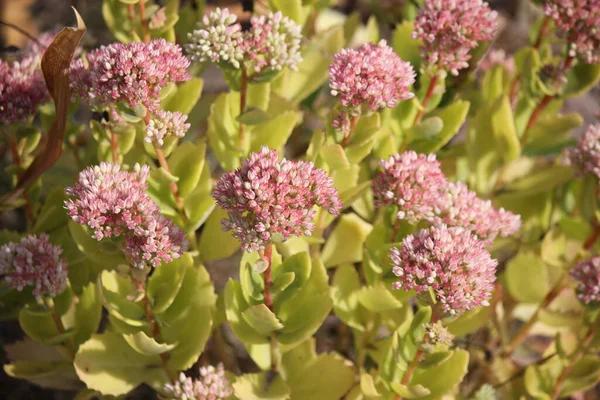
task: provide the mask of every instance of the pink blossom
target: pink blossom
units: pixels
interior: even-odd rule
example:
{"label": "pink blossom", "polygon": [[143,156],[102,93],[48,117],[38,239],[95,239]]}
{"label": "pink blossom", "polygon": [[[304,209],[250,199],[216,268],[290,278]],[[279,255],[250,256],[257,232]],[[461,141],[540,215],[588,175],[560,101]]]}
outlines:
{"label": "pink blossom", "polygon": [[183,138],[191,125],[185,122],[187,120],[188,116],[179,112],[174,112],[159,110],[156,114],[151,117],[147,125],[145,141],[149,143],[155,142],[162,146],[164,143],[164,138],[169,136]]}
{"label": "pink blossom", "polygon": [[162,263],[168,263],[179,258],[182,253],[187,249],[187,242],[185,237],[185,233],[170,220],[163,216],[158,214],[150,217],[146,217],[143,223],[136,227],[126,235],[124,251],[135,265],[142,266],[146,263],[150,264],[154,267],[158,266]]}
{"label": "pink blossom", "polygon": [[561,30],[563,35],[569,43],[570,48],[569,53],[570,57],[580,56],[587,64],[595,64],[600,62],[600,31],[598,27],[600,24],[600,3],[596,0],[547,0],[544,9],[545,14],[554,20],[556,24]]}
{"label": "pink blossom", "polygon": [[503,66],[510,74],[514,73],[516,67],[514,58],[512,55],[508,55],[503,49],[491,49],[488,53],[479,63],[479,68],[484,72],[498,65]]}
{"label": "pink blossom", "polygon": [[448,183],[434,154],[426,155],[417,153],[413,151],[408,151],[400,155],[395,155],[386,160],[381,161],[382,169],[375,176],[372,181],[375,205],[380,207],[394,204],[398,209],[397,219],[406,219],[410,224],[415,224],[421,220],[433,222],[438,222],[437,214],[443,189]]}
{"label": "pink blossom", "polygon": [[168,83],[185,81],[191,78],[187,71],[190,61],[183,55],[180,47],[163,39],[157,39],[148,43],[136,42],[127,44],[115,43],[107,46],[103,46],[86,55],[87,63],[80,59],[73,62],[70,71],[72,92],[93,106],[103,106],[122,101],[130,107],[134,107],[139,104],[148,107],[153,111],[158,109],[160,92]]}
{"label": "pink blossom", "polygon": [[468,230],[457,227],[449,228],[444,224],[420,231],[415,235],[409,235],[403,241],[401,249],[392,248],[390,255],[393,266],[393,272],[400,280],[393,285],[394,289],[414,290],[418,293],[426,292],[431,288],[435,294],[437,302],[440,303],[443,311],[452,315],[456,315],[480,306],[489,306],[489,299],[494,286],[496,268],[498,263],[492,258],[482,242]]}
{"label": "pink blossom", "polygon": [[94,239],[125,237],[125,252],[135,265],[141,267],[145,261],[156,267],[163,262],[169,262],[180,256],[187,246],[183,232],[169,220],[160,215],[158,206],[146,193],[149,167],[136,165],[133,172],[122,171],[119,164],[100,163],[100,165],[88,168],[81,172],[75,186],[66,188],[65,193],[73,198],[65,202],[68,213],[75,222],[86,225],[94,230]]}
{"label": "pink blossom", "polygon": [[413,33],[413,38],[422,40],[421,53],[427,64],[449,71],[454,75],[458,75],[458,70],[466,68],[471,57],[469,52],[478,46],[478,42],[492,40],[498,26],[497,19],[497,12],[491,10],[487,2],[480,0],[426,0],[424,6],[419,9],[415,24],[415,29]]}
{"label": "pink blossom", "polygon": [[252,17],[250,30],[242,33],[242,27],[237,21],[237,17],[226,9],[218,9],[203,17],[202,22],[198,24],[198,29],[188,34],[190,43],[187,48],[191,58],[200,62],[210,61],[224,66],[238,69],[242,67],[248,68],[255,74],[259,74],[269,69],[279,71],[286,67],[295,70],[297,64],[302,60],[300,49],[302,37],[301,32],[301,26],[279,12],[266,15]]}
{"label": "pink blossom", "polygon": [[520,216],[507,211],[502,208],[496,209],[490,200],[481,199],[462,182],[448,183],[445,190],[445,195],[440,198],[441,202],[438,206],[440,220],[449,226],[462,227],[472,232],[489,246],[493,241],[497,236],[506,237],[514,234],[520,229],[521,223]]}
{"label": "pink blossom", "polygon": [[268,68],[272,69],[276,71],[281,71],[284,67],[288,67],[292,70],[297,70],[296,65],[303,60],[300,53],[300,47],[302,38],[301,31],[301,26],[288,18],[283,16],[280,12],[259,16],[253,16],[251,20],[252,27],[245,36],[243,44],[249,66],[254,72],[258,74]]}
{"label": "pink blossom", "polygon": [[223,220],[223,229],[232,231],[233,236],[240,240],[244,249],[248,251],[261,250],[272,240],[285,240],[292,236],[310,235],[315,228],[313,220],[316,213],[315,206],[323,207],[332,215],[338,215],[342,205],[332,181],[323,170],[314,167],[311,162],[279,160],[276,151],[263,146],[260,152],[252,153],[249,158],[243,161],[241,167],[235,171],[223,175],[217,185],[213,195],[218,205],[227,211],[229,218]]}
{"label": "pink blossom", "polygon": [[233,395],[233,391],[231,383],[225,375],[225,371],[221,363],[216,368],[212,366],[204,367],[200,367],[200,377],[195,380],[190,377],[186,377],[185,374],[181,373],[178,380],[171,384],[165,385],[165,391],[170,398],[178,400],[223,400],[228,398]]}
{"label": "pink blossom", "polygon": [[414,97],[414,93],[410,92],[410,87],[415,81],[415,73],[410,63],[404,61],[387,45],[385,41],[381,41],[378,45],[370,44],[365,44],[357,49],[343,49],[334,56],[334,60],[329,68],[331,95],[340,97],[341,105],[353,108],[365,106],[374,111],[388,107],[395,107],[400,100],[406,100]]}
{"label": "pink blossom", "polygon": [[162,29],[160,28],[164,27],[167,19],[166,12],[166,7],[162,7],[155,12],[151,17],[148,26],[150,29],[155,30]]}
{"label": "pink blossom", "polygon": [[43,234],[39,236],[31,235],[24,238],[18,243],[9,243],[0,247],[0,276],[13,288],[19,291],[23,290],[26,286],[32,286],[34,296],[40,298],[44,296],[55,297],[66,289],[68,276],[66,261],[60,257],[63,251],[61,247],[52,245],[47,235]]}
{"label": "pink blossom", "polygon": [[569,273],[578,281],[577,290],[577,296],[581,302],[587,304],[600,302],[600,256],[597,256],[590,259],[579,262]]}
{"label": "pink blossom", "polygon": [[49,96],[41,70],[39,69],[40,57],[38,54],[31,54],[21,60],[10,63],[0,60],[0,124],[5,125],[11,125],[15,123],[23,122],[35,114],[38,106],[49,100]]}
{"label": "pink blossom", "polygon": [[589,173],[594,175],[600,180],[600,124],[596,124],[590,126],[584,135],[580,138],[576,147],[567,150],[567,155],[566,159],[567,163],[571,165],[581,174]]}

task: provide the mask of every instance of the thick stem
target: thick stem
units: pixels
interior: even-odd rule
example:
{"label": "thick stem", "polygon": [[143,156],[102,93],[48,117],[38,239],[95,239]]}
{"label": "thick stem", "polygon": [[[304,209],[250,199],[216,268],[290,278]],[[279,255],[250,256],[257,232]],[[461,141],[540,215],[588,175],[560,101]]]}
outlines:
{"label": "thick stem", "polygon": [[571,374],[573,371],[575,363],[581,358],[587,349],[593,339],[595,335],[595,330],[591,327],[588,332],[582,341],[577,351],[571,358],[569,363],[561,372],[557,380],[553,390],[550,396],[551,400],[556,400],[558,399],[563,388],[566,380]]}
{"label": "thick stem", "polygon": [[358,352],[356,360],[356,367],[359,373],[366,360],[367,352],[367,348],[371,341],[371,337],[378,332],[381,325],[381,318],[377,315],[373,316],[371,313],[368,329],[364,333],[361,339],[360,345],[358,349]]}
{"label": "thick stem", "polygon": [[533,45],[534,49],[539,49],[541,45],[541,43],[543,39],[546,35],[549,27],[550,19],[546,15],[543,22],[536,40]]}
{"label": "thick stem", "polygon": [[[150,325],[150,332],[152,336],[157,342],[161,342],[161,329],[152,309],[147,293],[147,289],[144,281],[138,280],[132,273],[131,278],[139,293],[143,293],[142,302],[146,318]],[[166,374],[171,382],[175,382],[177,378],[175,372],[171,370],[168,364],[169,357],[168,352],[159,354],[161,361]]]}
{"label": "thick stem", "polygon": [[[241,69],[240,92],[240,116],[244,114],[246,110],[247,97],[248,81],[248,77],[246,72],[244,68]],[[241,141],[243,142],[245,134],[244,126],[240,121],[239,126],[239,136]]]}
{"label": "thick stem", "polygon": [[[189,221],[185,209],[183,199],[175,182],[171,182],[169,185],[171,192],[173,193],[178,210],[183,219],[186,225]],[[161,148],[157,144],[153,142],[153,146],[158,160],[160,165],[166,172],[171,173],[165,156]]]}
{"label": "thick stem", "polygon": [[550,95],[546,95],[534,110],[529,119],[524,132],[520,140],[520,144],[522,148],[524,147],[527,142],[528,136],[531,129],[535,124],[542,113],[546,108],[554,97]]}
{"label": "thick stem", "polygon": [[[521,329],[508,345],[504,352],[505,355],[510,355],[526,337],[531,328],[537,321],[540,311],[547,307],[558,295],[564,286],[567,276],[566,272],[554,287],[546,296],[530,319]],[[584,243],[583,250],[590,250],[600,236],[600,226],[596,223],[593,230]]]}
{"label": "thick stem", "polygon": [[566,280],[567,275],[565,273],[559,280],[552,290],[545,297],[529,320],[523,325],[519,331],[508,344],[504,351],[504,356],[510,356],[515,350],[526,338],[530,330],[537,321],[539,317],[540,312],[551,304],[554,299],[559,295],[563,288]]}
{"label": "thick stem", "polygon": [[133,22],[135,18],[135,5],[133,4],[128,4],[127,7],[127,14],[129,22]]}
{"label": "thick stem", "polygon": [[600,236],[600,224],[596,223],[595,223],[592,231],[590,235],[586,240],[583,247],[586,250],[590,250],[594,245]]}
{"label": "thick stem", "polygon": [[144,42],[150,42],[151,38],[150,31],[148,25],[148,21],[146,15],[145,4],[145,0],[139,0],[138,5],[139,6],[140,20],[142,27],[144,38]]}
{"label": "thick stem", "polygon": [[408,385],[418,365],[422,360],[424,355],[424,351],[420,349],[419,349],[412,360],[404,374],[401,381],[401,384],[406,385]]}
{"label": "thick stem", "polygon": [[[540,48],[542,40],[546,36],[549,26],[550,20],[548,17],[544,17],[544,20],[541,27],[538,35],[532,47],[536,50]],[[517,97],[518,91],[521,81],[521,76],[519,73],[514,79],[511,86],[510,93],[510,100],[511,104],[514,104]]]}
{"label": "thick stem", "polygon": [[[50,311],[54,324],[60,336],[66,332],[66,331],[62,322],[61,318],[56,309],[54,302],[52,298],[46,297],[48,298],[44,298],[44,302]],[[71,337],[65,340],[64,346],[68,353],[70,358],[73,359],[76,353],[74,344]]]}
{"label": "thick stem", "polygon": [[393,229],[392,233],[390,237],[390,243],[394,243],[395,241],[396,236],[397,236],[400,229],[401,220],[397,219],[395,223]]}
{"label": "thick stem", "polygon": [[273,302],[272,297],[270,292],[270,288],[272,284],[271,274],[272,254],[272,245],[270,242],[265,248],[263,255],[263,260],[267,263],[267,267],[263,273],[264,283],[264,303],[272,312],[273,308]]}
{"label": "thick stem", "polygon": [[111,130],[110,129],[111,141],[111,148],[113,163],[118,164],[119,162],[118,140],[118,136]]}
{"label": "thick stem", "polygon": [[[424,351],[419,348],[416,353],[414,357],[409,364],[401,379],[401,384],[405,385],[409,384],[415,371],[419,364],[422,360],[424,356]],[[433,307],[430,323],[435,323],[439,318],[438,313],[436,307]],[[401,400],[401,396],[397,394],[395,400]]]}
{"label": "thick stem", "polygon": [[420,123],[425,114],[428,105],[430,101],[433,96],[434,92],[439,80],[439,77],[436,73],[431,80],[427,91],[421,103],[422,109],[418,113],[414,121],[413,125]]}
{"label": "thick stem", "polygon": [[350,126],[348,131],[344,137],[341,143],[341,147],[346,147],[350,142],[353,134],[356,128],[358,122],[360,118],[360,115],[355,115],[357,116],[352,116],[350,120]]}

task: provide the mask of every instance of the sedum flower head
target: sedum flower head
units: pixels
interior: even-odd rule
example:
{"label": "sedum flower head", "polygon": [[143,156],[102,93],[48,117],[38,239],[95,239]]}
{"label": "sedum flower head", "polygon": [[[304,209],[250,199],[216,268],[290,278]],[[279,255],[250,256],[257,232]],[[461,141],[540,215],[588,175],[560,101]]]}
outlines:
{"label": "sedum flower head", "polygon": [[164,142],[165,137],[172,136],[180,138],[183,138],[189,129],[191,125],[186,122],[188,116],[179,112],[174,112],[159,110],[149,121],[147,125],[145,141],[149,143],[155,142],[162,146]]}
{"label": "sedum flower head", "polygon": [[259,73],[269,68],[280,72],[284,67],[288,67],[292,70],[297,70],[296,65],[303,60],[300,53],[301,39],[302,41],[301,26],[285,16],[280,12],[259,16],[253,16],[251,20],[251,29],[244,38],[244,46],[246,57],[249,61],[249,65],[255,73]]}
{"label": "sedum flower head", "polygon": [[442,198],[441,206],[439,204],[441,221],[449,226],[462,227],[472,232],[480,239],[484,241],[487,245],[491,244],[497,236],[507,237],[516,233],[521,228],[521,220],[520,216],[507,211],[502,208],[496,209],[490,200],[481,199],[462,182],[448,183],[445,191],[446,195]]}
{"label": "sedum flower head", "polygon": [[600,180],[600,124],[590,126],[584,135],[580,138],[576,147],[568,150],[566,159],[567,163],[571,165],[581,174],[585,174],[587,173],[595,175]]}
{"label": "sedum flower head", "polygon": [[585,304],[596,303],[600,302],[600,256],[597,256],[590,259],[579,262],[570,272],[573,277],[578,281],[577,290],[577,296],[581,302]]}
{"label": "sedum flower head", "polygon": [[497,12],[491,10],[487,2],[480,0],[426,0],[424,6],[419,9],[415,24],[415,29],[413,33],[413,38],[422,40],[421,53],[427,64],[449,71],[454,75],[458,75],[458,70],[467,68],[470,57],[470,51],[478,46],[478,42],[491,40],[497,28]]}
{"label": "sedum flower head", "polygon": [[21,60],[10,63],[0,60],[0,125],[9,125],[20,122],[24,122],[35,113],[39,105],[49,100],[49,96],[41,70],[39,69],[40,55],[32,53]]}
{"label": "sedum flower head", "polygon": [[225,375],[225,372],[222,364],[219,364],[217,368],[210,366],[200,368],[200,377],[195,380],[181,373],[178,380],[171,384],[165,385],[165,391],[170,398],[178,400],[223,400],[228,398],[233,395],[233,391],[231,383]]}
{"label": "sedum flower head", "polygon": [[417,153],[413,151],[407,151],[400,155],[396,155],[381,161],[381,169],[373,179],[373,190],[376,207],[395,204],[398,208],[397,219],[405,219],[414,225],[421,220],[437,221],[437,210],[441,195],[441,189],[447,185],[446,179],[434,154],[426,155]]}
{"label": "sedum flower head", "polygon": [[286,67],[295,70],[297,64],[302,60],[300,49],[302,37],[301,32],[301,26],[279,12],[266,15],[252,17],[250,30],[242,33],[242,27],[237,21],[237,17],[226,9],[217,9],[204,17],[197,30],[187,34],[190,42],[187,48],[193,59],[200,62],[209,61],[238,69],[245,65],[257,74],[267,69],[279,71]]}
{"label": "sedum flower head", "polygon": [[70,70],[72,92],[92,105],[109,105],[121,101],[132,107],[142,105],[154,110],[158,108],[160,92],[168,83],[185,81],[191,78],[187,71],[190,61],[183,55],[180,47],[163,39],[156,39],[148,43],[136,42],[127,44],[115,43],[101,47],[89,53],[86,58],[87,63],[80,58],[72,63]]}
{"label": "sedum flower head", "polygon": [[213,195],[218,205],[228,212],[228,219],[223,219],[223,229],[232,231],[233,236],[240,240],[244,249],[248,251],[261,250],[272,240],[285,240],[292,236],[310,235],[315,228],[313,220],[316,213],[315,206],[323,207],[333,215],[339,214],[342,204],[332,181],[323,170],[314,167],[311,162],[280,160],[276,151],[263,146],[260,152],[251,154],[236,171],[223,175],[217,185]]}
{"label": "sedum flower head", "polygon": [[55,297],[66,289],[68,276],[68,272],[65,259],[60,258],[62,247],[51,245],[48,235],[44,234],[39,236],[31,235],[24,238],[18,243],[9,243],[0,247],[0,276],[13,288],[20,291],[27,286],[32,286],[34,296],[39,298],[44,296]]}
{"label": "sedum flower head", "polygon": [[135,172],[122,171],[119,164],[101,163],[100,165],[88,168],[79,173],[79,179],[73,187],[66,188],[66,194],[73,197],[65,203],[68,213],[75,222],[86,225],[94,231],[94,237],[98,240],[105,238],[118,237],[142,223],[145,216],[154,214],[158,212],[158,207],[145,192],[149,173],[149,167],[136,165]]}
{"label": "sedum flower head", "polygon": [[547,0],[544,9],[545,14],[554,20],[554,21],[568,41],[570,46],[569,53],[570,57],[580,56],[587,64],[595,64],[600,62],[600,3],[596,0]]}
{"label": "sedum flower head", "polygon": [[514,56],[507,54],[505,50],[501,49],[491,49],[482,60],[478,64],[479,69],[484,72],[498,65],[502,66],[511,74],[515,72],[516,66]]}
{"label": "sedum flower head", "polygon": [[198,23],[198,29],[188,34],[189,43],[187,46],[187,50],[192,59],[200,62],[211,61],[214,63],[221,63],[228,64],[235,68],[239,68],[244,57],[242,29],[235,14],[231,14],[228,9],[223,9],[217,8],[216,10],[203,17],[202,21]]}
{"label": "sedum flower head", "polygon": [[75,186],[66,188],[66,194],[73,197],[64,203],[68,213],[75,222],[86,225],[94,231],[94,237],[98,240],[105,238],[125,238],[125,253],[136,266],[142,267],[145,262],[155,267],[164,262],[169,262],[179,257],[186,248],[186,243],[183,232],[169,220],[160,215],[159,208],[146,193],[149,167],[136,165],[134,172],[122,171],[119,164],[100,163],[100,165],[88,168],[81,172]]}
{"label": "sedum flower head", "polygon": [[475,235],[465,229],[457,227],[449,228],[444,224],[420,231],[415,235],[409,235],[404,239],[401,249],[392,248],[390,255],[393,266],[393,272],[400,280],[394,283],[394,289],[414,290],[418,293],[427,292],[431,287],[443,311],[452,315],[457,315],[480,306],[488,306],[495,279],[497,261],[491,258],[490,254],[485,248],[483,242],[479,241]]}
{"label": "sedum flower head", "polygon": [[152,15],[148,24],[148,27],[152,30],[156,30],[160,29],[164,27],[167,20],[166,9],[166,7],[162,7],[159,9]]}
{"label": "sedum flower head", "polygon": [[329,69],[331,94],[335,97],[339,95],[342,105],[353,108],[365,106],[374,111],[386,107],[395,107],[400,100],[405,100],[414,97],[414,93],[410,92],[410,87],[415,81],[415,73],[410,63],[404,61],[382,40],[378,45],[370,44],[365,44],[357,49],[343,49],[334,56],[334,60]]}
{"label": "sedum flower head", "polygon": [[421,348],[427,352],[432,353],[440,346],[452,346],[454,337],[448,330],[439,320],[433,323],[429,323],[424,325],[425,329],[425,333],[423,341],[420,345]]}

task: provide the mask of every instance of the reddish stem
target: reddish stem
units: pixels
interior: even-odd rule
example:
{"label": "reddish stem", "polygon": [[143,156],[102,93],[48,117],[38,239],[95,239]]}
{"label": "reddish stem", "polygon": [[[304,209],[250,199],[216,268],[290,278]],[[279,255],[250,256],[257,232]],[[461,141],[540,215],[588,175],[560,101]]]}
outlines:
{"label": "reddish stem", "polygon": [[520,140],[520,144],[522,148],[526,144],[530,130],[535,124],[542,113],[546,108],[554,97],[550,95],[546,95],[538,105],[533,112],[527,124],[524,132]]}
{"label": "reddish stem", "polygon": [[265,248],[263,258],[267,263],[267,267],[263,274],[264,282],[264,303],[272,312],[273,308],[273,303],[272,296],[270,292],[270,288],[272,284],[271,272],[272,256],[272,244],[269,243]]}
{"label": "reddish stem", "polygon": [[[144,282],[137,279],[131,273],[131,278],[138,291],[143,293],[142,302],[146,318],[150,325],[150,332],[152,336],[157,342],[161,342],[161,328],[154,314],[149,300],[147,295],[146,286]],[[167,351],[159,355],[165,371],[171,382],[175,382],[176,378],[175,373],[169,368],[168,364],[169,356]]]}
{"label": "reddish stem", "polygon": [[590,250],[593,246],[600,236],[600,224],[596,223],[595,223],[592,231],[590,235],[586,240],[583,247],[586,250]]}
{"label": "reddish stem", "polygon": [[114,132],[110,131],[111,139],[111,147],[113,162],[115,164],[119,163],[118,141],[118,139],[117,135]]}
{"label": "reddish stem", "polygon": [[[241,72],[240,89],[240,116],[243,115],[246,110],[247,96],[248,81],[248,77],[246,72],[243,67]],[[244,126],[240,121],[239,126],[239,136],[241,141],[243,141],[245,132]]]}
{"label": "reddish stem", "polygon": [[[545,17],[536,40],[533,45],[533,48],[537,50],[541,45],[542,40],[547,33],[549,27],[550,19]],[[517,75],[514,79],[511,86],[510,93],[510,101],[513,105],[517,96],[521,80],[521,75]]]}
{"label": "reddish stem", "polygon": [[145,4],[145,0],[139,0],[138,4],[139,8],[140,15],[140,19],[144,35],[144,42],[150,42],[151,38],[150,31],[148,26],[148,22],[146,16]]}
{"label": "reddish stem", "polygon": [[127,6],[127,10],[128,20],[131,22],[133,22],[135,18],[135,8],[134,4],[128,4]]}
{"label": "reddish stem", "polygon": [[553,400],[559,399],[560,394],[564,386],[566,379],[572,374],[574,367],[575,363],[578,361],[592,341],[594,337],[595,333],[594,329],[590,328],[588,332],[582,341],[577,351],[573,356],[571,360],[567,366],[561,371],[561,373],[557,379],[556,383],[550,397]]}
{"label": "reddish stem", "polygon": [[390,239],[390,243],[394,243],[396,237],[399,231],[401,222],[398,218],[395,223],[393,229]]}
{"label": "reddish stem", "polygon": [[421,104],[422,108],[418,113],[414,121],[413,125],[417,125],[422,119],[425,114],[428,105],[430,101],[433,96],[434,92],[439,80],[439,76],[436,74],[431,80],[427,91],[423,99]]}
{"label": "reddish stem", "polygon": [[543,22],[536,40],[533,45],[534,49],[539,49],[541,45],[541,43],[544,37],[547,33],[549,26],[550,20],[548,17],[544,17],[544,21]]}
{"label": "reddish stem", "polygon": [[353,134],[355,130],[360,117],[359,115],[355,116],[352,116],[350,120],[350,125],[349,129],[347,133],[344,137],[341,143],[341,147],[346,147],[350,142]]}

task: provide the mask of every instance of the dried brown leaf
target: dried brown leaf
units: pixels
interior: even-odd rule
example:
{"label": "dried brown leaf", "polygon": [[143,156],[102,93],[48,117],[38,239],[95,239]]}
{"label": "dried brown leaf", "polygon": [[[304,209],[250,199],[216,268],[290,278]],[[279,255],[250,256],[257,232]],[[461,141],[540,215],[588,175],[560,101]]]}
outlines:
{"label": "dried brown leaf", "polygon": [[46,85],[55,104],[55,118],[46,137],[44,149],[37,155],[33,162],[20,177],[15,187],[0,201],[0,205],[13,202],[18,198],[47,170],[58,160],[62,152],[62,147],[68,114],[70,95],[68,70],[75,52],[86,29],[84,22],[78,12],[74,9],[77,20],[77,28],[65,27],[58,33],[42,57],[41,68],[45,79]]}

